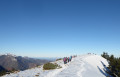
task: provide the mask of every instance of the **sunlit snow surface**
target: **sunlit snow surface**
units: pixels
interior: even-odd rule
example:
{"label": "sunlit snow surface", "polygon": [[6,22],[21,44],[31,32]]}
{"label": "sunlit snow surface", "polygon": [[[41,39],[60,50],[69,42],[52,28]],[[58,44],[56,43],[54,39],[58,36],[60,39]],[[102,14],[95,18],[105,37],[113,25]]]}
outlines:
{"label": "sunlit snow surface", "polygon": [[106,77],[108,75],[105,71],[107,66],[108,66],[108,64],[107,60],[101,57],[102,56],[88,54],[86,55],[82,55],[78,56],[75,58],[73,58],[71,62],[65,65],[64,65],[62,60],[56,61],[52,63],[56,63],[62,66],[62,68],[53,70],[43,70],[43,66],[30,69],[23,71],[21,71],[17,73],[13,73],[6,75],[2,76],[5,77]]}

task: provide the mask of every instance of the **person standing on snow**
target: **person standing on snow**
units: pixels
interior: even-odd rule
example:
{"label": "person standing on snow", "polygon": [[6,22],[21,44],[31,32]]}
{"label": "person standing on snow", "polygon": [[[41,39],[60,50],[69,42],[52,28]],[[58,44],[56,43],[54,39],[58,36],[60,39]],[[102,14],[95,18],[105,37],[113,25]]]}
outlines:
{"label": "person standing on snow", "polygon": [[71,61],[71,57],[69,57],[69,61]]}
{"label": "person standing on snow", "polygon": [[63,60],[64,64],[66,64],[66,57],[64,57]]}
{"label": "person standing on snow", "polygon": [[69,61],[69,56],[68,58],[68,63]]}

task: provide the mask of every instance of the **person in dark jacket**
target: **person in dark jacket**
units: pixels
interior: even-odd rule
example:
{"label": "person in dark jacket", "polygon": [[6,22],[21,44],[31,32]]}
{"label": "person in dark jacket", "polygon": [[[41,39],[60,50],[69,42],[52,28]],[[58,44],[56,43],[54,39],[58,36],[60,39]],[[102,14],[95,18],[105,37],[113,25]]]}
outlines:
{"label": "person in dark jacket", "polygon": [[67,59],[69,63],[69,56]]}

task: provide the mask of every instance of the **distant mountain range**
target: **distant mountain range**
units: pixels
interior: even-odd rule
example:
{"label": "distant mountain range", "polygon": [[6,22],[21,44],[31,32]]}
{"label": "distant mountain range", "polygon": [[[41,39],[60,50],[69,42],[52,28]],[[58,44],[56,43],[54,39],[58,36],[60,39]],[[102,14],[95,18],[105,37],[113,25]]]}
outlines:
{"label": "distant mountain range", "polygon": [[39,59],[52,61],[52,62],[57,60],[58,59],[62,57],[33,57],[31,58]]}
{"label": "distant mountain range", "polygon": [[5,55],[0,55],[0,74],[6,71],[20,70],[24,71],[22,70],[24,70],[38,66],[48,62],[50,62],[50,60],[42,59],[38,59],[26,57],[11,55],[12,54],[7,54]]}

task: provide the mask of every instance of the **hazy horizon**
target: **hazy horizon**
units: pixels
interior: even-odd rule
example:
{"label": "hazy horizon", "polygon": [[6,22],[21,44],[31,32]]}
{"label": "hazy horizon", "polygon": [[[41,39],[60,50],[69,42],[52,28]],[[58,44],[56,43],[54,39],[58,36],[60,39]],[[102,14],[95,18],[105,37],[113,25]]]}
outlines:
{"label": "hazy horizon", "polygon": [[120,7],[120,1],[118,0],[115,1],[111,0],[80,0],[11,0],[13,1],[7,0],[1,0],[0,3],[0,54],[11,53],[17,55],[33,57],[60,57],[72,55],[78,55],[88,53],[92,53],[99,54],[99,55],[104,52],[109,52],[107,53],[113,54],[117,56],[120,56]]}

